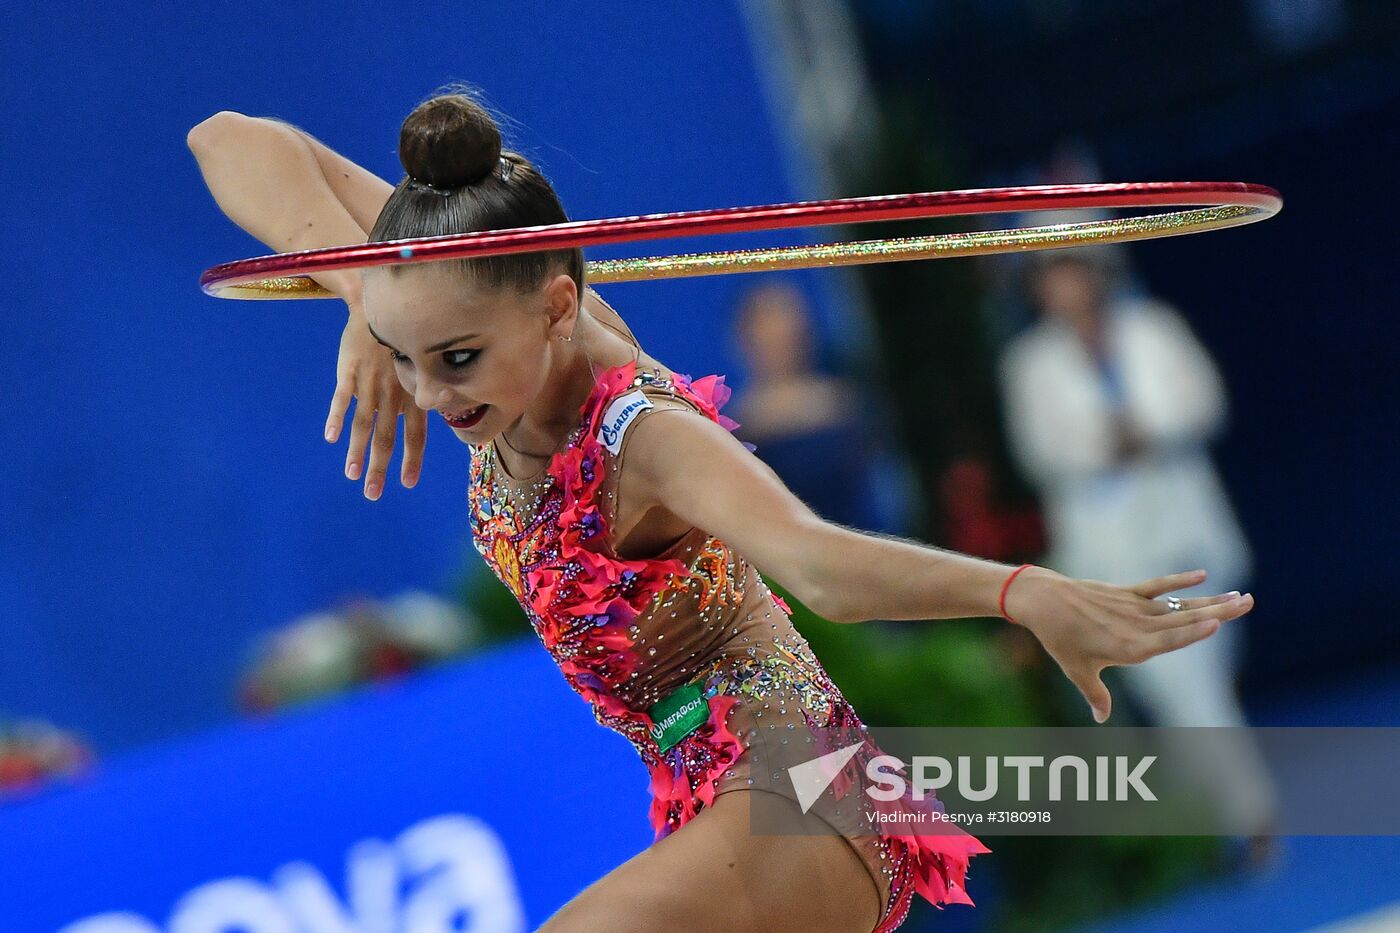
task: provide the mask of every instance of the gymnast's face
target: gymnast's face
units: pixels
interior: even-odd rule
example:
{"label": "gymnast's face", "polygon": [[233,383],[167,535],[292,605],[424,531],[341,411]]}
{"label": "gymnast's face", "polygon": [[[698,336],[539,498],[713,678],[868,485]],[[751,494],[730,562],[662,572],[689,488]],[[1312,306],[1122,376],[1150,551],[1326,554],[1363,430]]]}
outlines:
{"label": "gymnast's face", "polygon": [[464,443],[480,445],[517,422],[546,385],[558,336],[570,331],[577,308],[576,287],[568,275],[555,276],[538,289],[523,293],[512,287],[496,287],[472,281],[450,266],[428,266],[408,269],[369,269],[364,274],[364,310],[372,332],[393,357],[397,377],[420,409],[438,411]]}

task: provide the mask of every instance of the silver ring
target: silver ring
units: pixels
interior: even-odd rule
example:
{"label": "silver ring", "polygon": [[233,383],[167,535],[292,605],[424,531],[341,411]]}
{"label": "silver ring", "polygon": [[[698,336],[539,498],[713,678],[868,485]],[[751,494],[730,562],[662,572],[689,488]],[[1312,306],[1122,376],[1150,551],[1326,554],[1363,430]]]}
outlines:
{"label": "silver ring", "polygon": [[1165,597],[1165,601],[1170,611],[1181,611],[1183,608],[1183,601],[1179,597],[1170,595]]}

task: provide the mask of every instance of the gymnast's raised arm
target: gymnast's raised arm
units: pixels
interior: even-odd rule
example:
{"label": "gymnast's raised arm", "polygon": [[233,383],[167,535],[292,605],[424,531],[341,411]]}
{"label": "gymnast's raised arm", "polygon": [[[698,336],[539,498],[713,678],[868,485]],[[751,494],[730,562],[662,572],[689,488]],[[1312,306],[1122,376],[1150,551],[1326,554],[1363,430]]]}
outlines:
{"label": "gymnast's raised arm", "polygon": [[[297,127],[274,119],[253,117],[222,110],[190,129],[186,142],[196,158],[209,190],[227,217],[273,251],[286,252],[363,242],[394,186],[333,151]],[[356,308],[360,292],[360,275],[357,270],[319,273],[312,277]]]}
{"label": "gymnast's raised arm", "polygon": [[[275,252],[302,250],[364,242],[393,187],[290,124],[222,110],[191,129],[186,140],[217,203],[228,217]],[[357,399],[344,473],[351,481],[359,480],[372,435],[368,469],[364,471],[365,496],[378,500],[394,447],[398,416],[404,414],[404,453],[401,469],[401,484],[411,488],[418,480],[426,434],[426,415],[401,386],[390,358],[369,331],[361,306],[361,279],[358,270],[318,273],[313,278],[345,300],[350,311],[341,339],[336,372],[336,385],[323,434],[329,443],[338,439],[351,398]]]}
{"label": "gymnast's raised arm", "polygon": [[[272,250],[280,252],[364,243],[395,186],[331,149],[302,129],[278,120],[221,110],[192,128],[186,138],[210,190],[225,215]],[[358,398],[346,463],[346,477],[358,480],[372,431],[375,442],[364,478],[367,498],[378,499],[394,446],[396,421],[383,418],[384,430],[373,424],[375,410],[405,414],[405,450],[400,479],[406,488],[417,483],[426,435],[426,415],[402,388],[389,357],[370,333],[362,312],[360,271],[320,272],[311,277],[346,301],[350,314],[341,342],[336,387],[323,433],[328,443],[337,441],[351,397]],[[593,313],[612,316],[592,289],[585,289],[583,304]]]}
{"label": "gymnast's raised arm", "polygon": [[1211,636],[1221,624],[1251,611],[1253,597],[1236,593],[1182,600],[1177,612],[1155,598],[1202,582],[1205,571],[1179,573],[1127,586],[1068,578],[1045,568],[1029,567],[1006,587],[1013,568],[908,540],[856,530],[823,520],[785,486],[776,474],[719,424],[697,412],[675,408],[651,413],[633,425],[628,470],[629,494],[642,510],[660,505],[687,522],[721,538],[819,614],[838,623],[874,619],[930,619],[1001,615],[1003,597],[1006,615],[1032,632],[1083,694],[1101,723],[1111,712],[1111,696],[1098,675],[1106,666],[1138,663]]}

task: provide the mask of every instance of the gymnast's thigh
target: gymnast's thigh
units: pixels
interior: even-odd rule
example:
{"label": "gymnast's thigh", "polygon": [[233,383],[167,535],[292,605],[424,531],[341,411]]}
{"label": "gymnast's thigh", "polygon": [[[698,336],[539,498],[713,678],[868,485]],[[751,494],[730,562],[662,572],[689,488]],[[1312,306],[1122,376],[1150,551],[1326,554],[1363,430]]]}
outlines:
{"label": "gymnast's thigh", "polygon": [[753,794],[765,791],[734,790],[723,794],[681,828],[616,868],[565,904],[538,933],[780,933],[793,930],[826,933],[869,933],[877,923],[878,893],[872,877],[849,843],[837,835],[754,835],[749,832],[749,804]]}

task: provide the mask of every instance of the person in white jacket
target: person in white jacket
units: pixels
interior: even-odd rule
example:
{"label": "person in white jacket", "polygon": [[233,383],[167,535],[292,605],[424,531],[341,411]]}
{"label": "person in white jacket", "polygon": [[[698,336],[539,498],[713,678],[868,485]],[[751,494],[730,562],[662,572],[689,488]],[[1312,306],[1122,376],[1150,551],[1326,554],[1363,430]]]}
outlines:
{"label": "person in white jacket", "polygon": [[[1000,364],[1010,445],[1024,472],[1041,493],[1050,544],[1046,564],[1066,575],[1110,581],[1141,578],[1153,566],[1205,567],[1211,590],[1243,589],[1252,568],[1249,548],[1205,446],[1225,427],[1226,399],[1219,372],[1182,317],[1164,302],[1119,293],[1121,261],[1113,248],[1098,247],[1037,253],[1030,267],[1031,298],[1041,319],[1011,343]],[[1234,684],[1244,621],[1224,625],[1218,636],[1119,670],[1126,688],[1161,726],[1246,726]],[[1196,764],[1232,825],[1251,827],[1251,860],[1257,864],[1269,856],[1276,804],[1273,784],[1252,740]]]}

